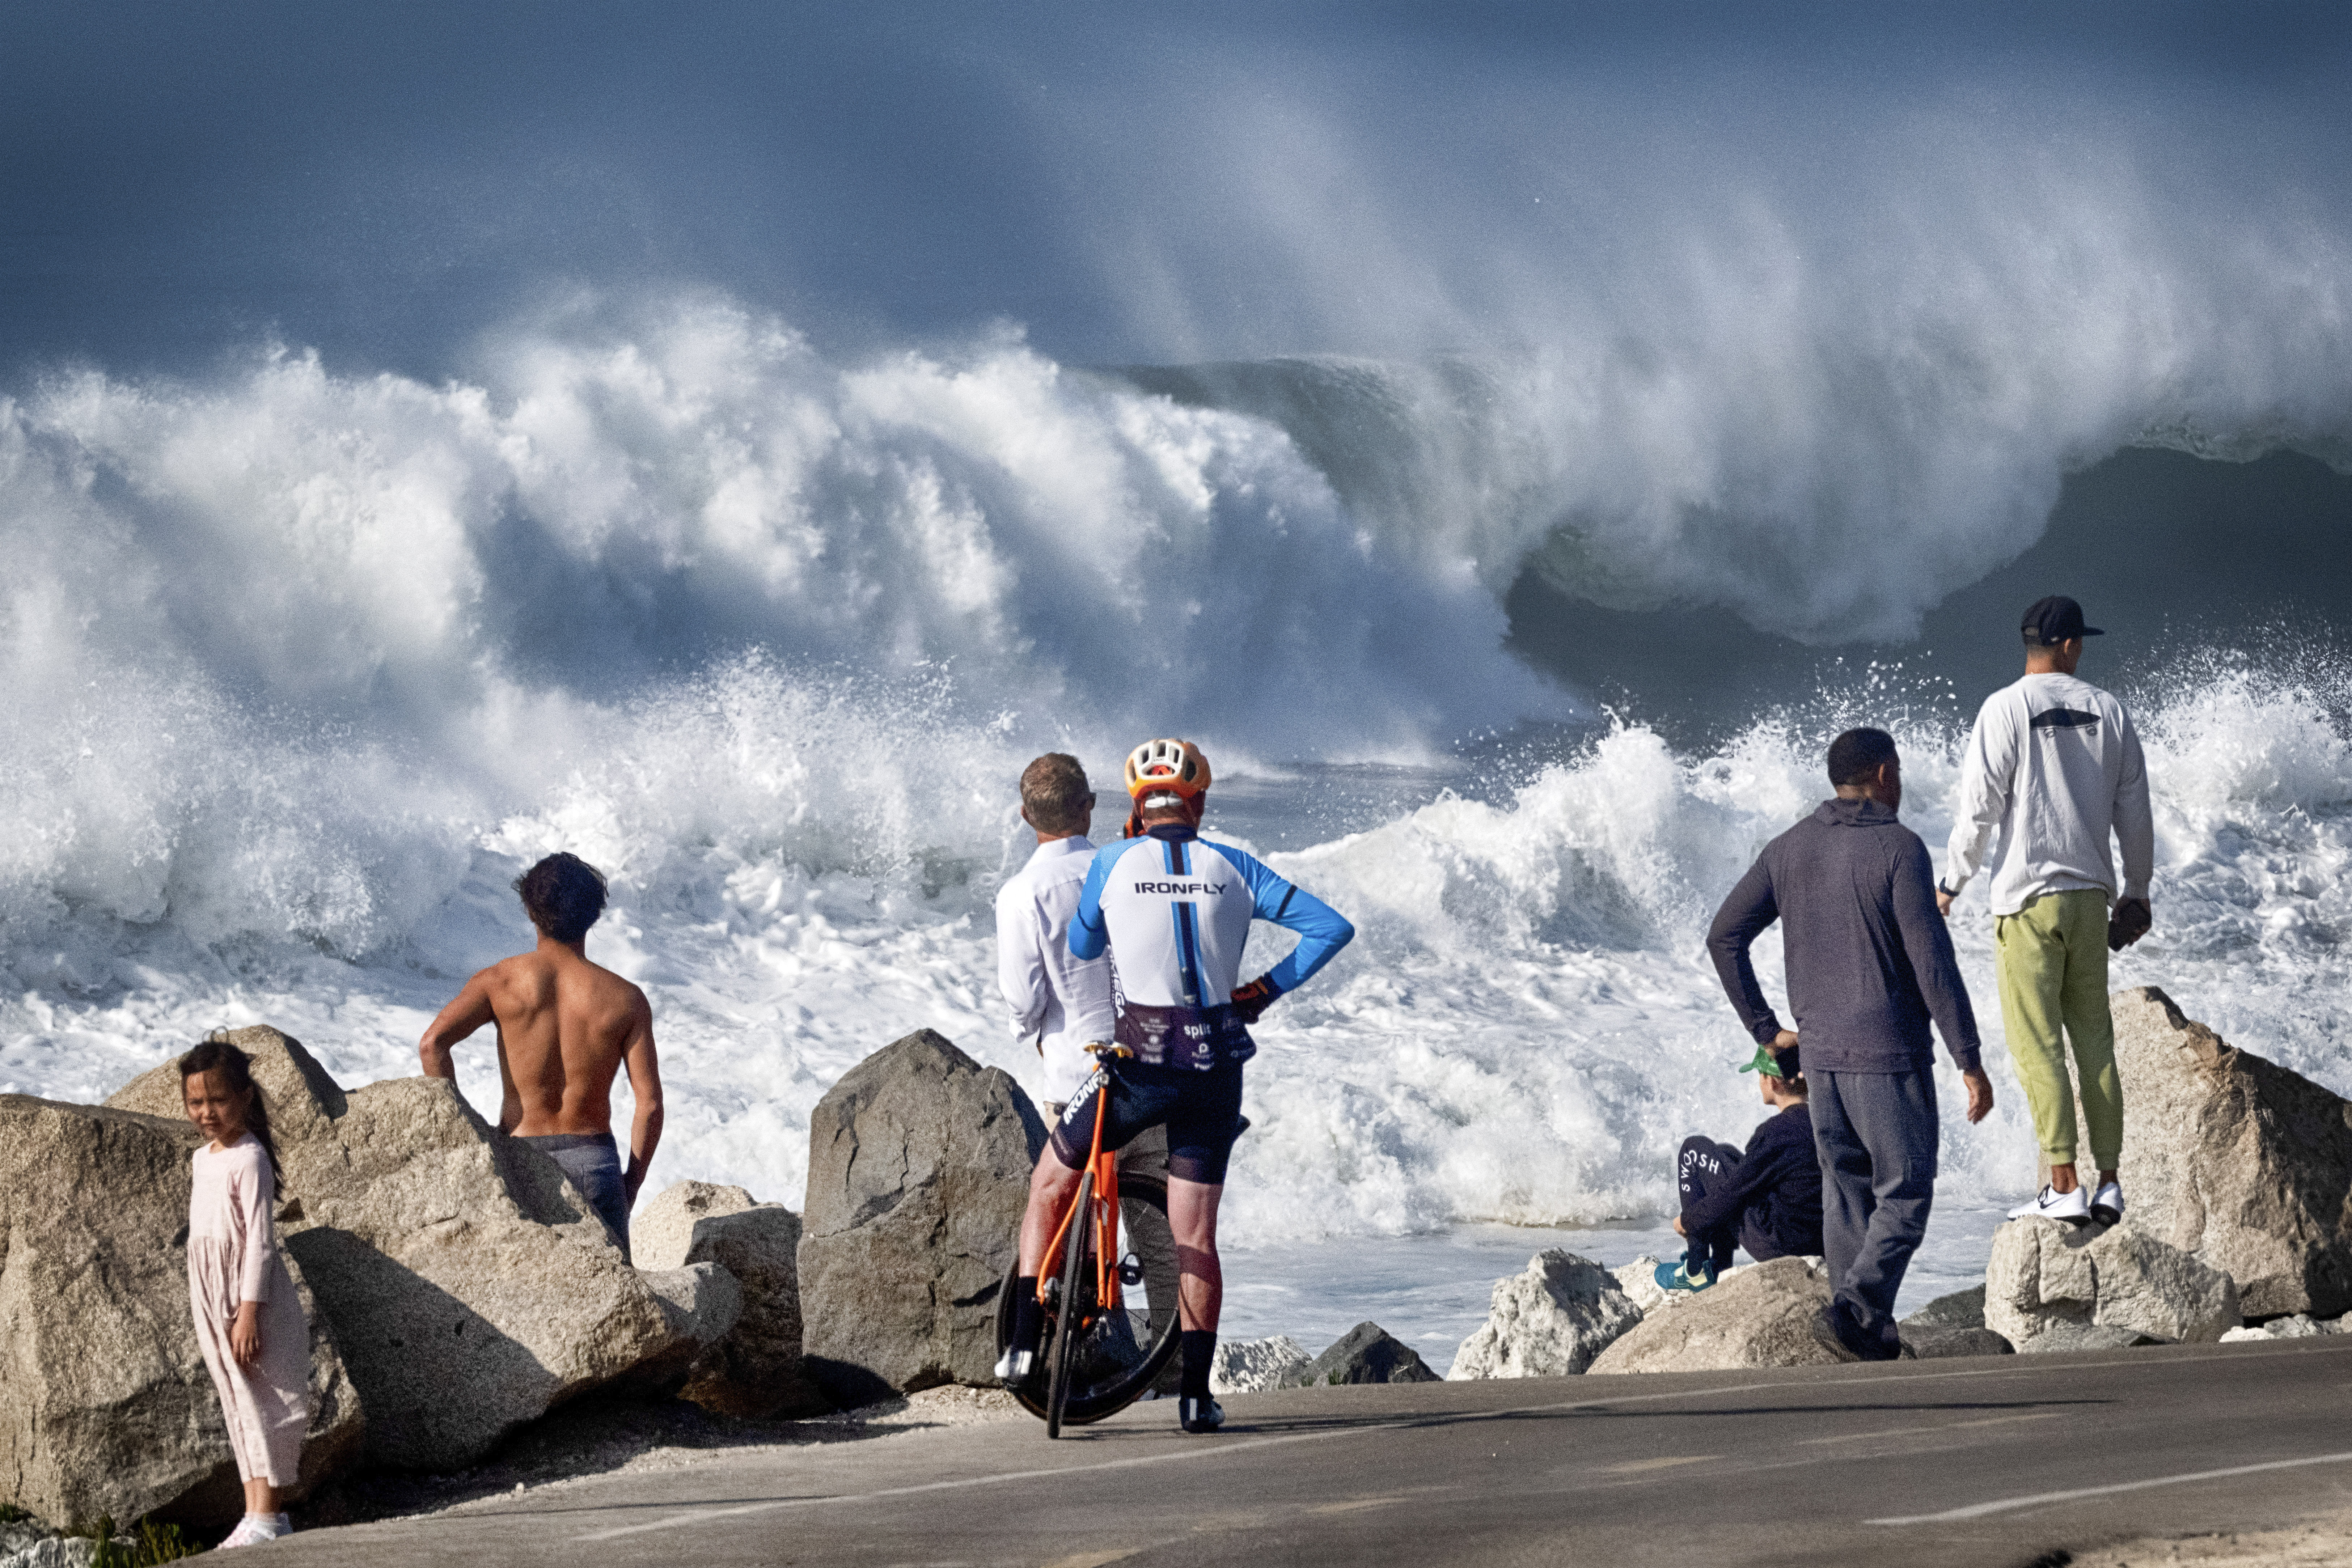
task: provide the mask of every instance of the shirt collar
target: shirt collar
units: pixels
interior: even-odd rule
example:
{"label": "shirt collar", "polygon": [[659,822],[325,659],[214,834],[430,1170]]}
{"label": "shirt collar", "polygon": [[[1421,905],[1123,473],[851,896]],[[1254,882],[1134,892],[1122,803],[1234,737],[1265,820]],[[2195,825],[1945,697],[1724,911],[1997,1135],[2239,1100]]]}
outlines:
{"label": "shirt collar", "polygon": [[1866,797],[1854,800],[1833,798],[1822,802],[1815,814],[1816,820],[1831,825],[1871,826],[1898,821],[1898,815],[1875,800]]}
{"label": "shirt collar", "polygon": [[1086,835],[1082,834],[1039,843],[1033,854],[1033,862],[1079,852],[1092,853],[1096,848]]}
{"label": "shirt collar", "polygon": [[1192,825],[1177,822],[1165,822],[1146,827],[1145,832],[1146,836],[1168,841],[1190,841],[1198,838],[1197,831]]}

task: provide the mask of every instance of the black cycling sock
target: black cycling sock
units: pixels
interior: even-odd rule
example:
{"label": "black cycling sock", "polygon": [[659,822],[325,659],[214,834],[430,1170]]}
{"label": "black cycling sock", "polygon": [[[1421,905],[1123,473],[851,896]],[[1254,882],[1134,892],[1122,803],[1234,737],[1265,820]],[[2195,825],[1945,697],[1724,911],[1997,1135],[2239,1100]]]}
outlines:
{"label": "black cycling sock", "polygon": [[1182,1331],[1181,1337],[1183,1367],[1181,1392],[1182,1397],[1205,1401],[1211,1397],[1210,1381],[1217,1338],[1215,1331]]}
{"label": "black cycling sock", "polygon": [[1043,1306],[1038,1298],[1038,1278],[1034,1276],[1017,1276],[1014,1284],[1015,1294],[1013,1328],[1009,1348],[1035,1353],[1042,1338],[1044,1321]]}

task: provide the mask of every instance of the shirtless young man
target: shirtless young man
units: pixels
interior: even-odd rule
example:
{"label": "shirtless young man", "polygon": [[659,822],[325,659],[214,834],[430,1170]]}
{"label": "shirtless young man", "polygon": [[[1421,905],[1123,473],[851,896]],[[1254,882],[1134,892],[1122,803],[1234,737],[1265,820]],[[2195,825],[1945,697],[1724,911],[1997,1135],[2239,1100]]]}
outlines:
{"label": "shirtless young man", "polygon": [[[502,961],[474,975],[421,1037],[420,1052],[425,1075],[455,1080],[451,1048],[487,1023],[496,1024],[503,1095],[498,1126],[550,1154],[587,1199],[626,1259],[629,1214],[661,1136],[663,1102],[649,1005],[639,988],[585,958],[583,939],[606,904],[605,882],[591,866],[566,852],[537,862],[514,884],[539,935],[535,950]],[[612,1132],[610,1098],[613,1080],[625,1063],[635,1103],[629,1165],[624,1174]]]}

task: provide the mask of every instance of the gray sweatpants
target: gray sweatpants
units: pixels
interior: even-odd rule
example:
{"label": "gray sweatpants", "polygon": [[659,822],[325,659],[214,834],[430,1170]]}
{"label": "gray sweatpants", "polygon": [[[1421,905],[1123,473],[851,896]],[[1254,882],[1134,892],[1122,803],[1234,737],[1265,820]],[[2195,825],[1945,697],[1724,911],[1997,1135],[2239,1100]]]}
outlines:
{"label": "gray sweatpants", "polygon": [[1940,1133],[1932,1070],[1893,1072],[1809,1071],[1811,1117],[1823,1179],[1824,1260],[1833,1291],[1866,1331],[1892,1347],[1895,1338],[1894,1306],[1910,1260],[1922,1240],[1932,1204]]}

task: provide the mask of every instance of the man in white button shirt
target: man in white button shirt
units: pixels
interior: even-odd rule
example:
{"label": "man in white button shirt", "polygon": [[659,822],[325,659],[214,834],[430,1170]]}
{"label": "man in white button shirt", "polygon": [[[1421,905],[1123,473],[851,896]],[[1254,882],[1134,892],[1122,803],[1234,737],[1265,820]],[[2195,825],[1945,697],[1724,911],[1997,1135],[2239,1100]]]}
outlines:
{"label": "man in white button shirt", "polygon": [[1012,1012],[1017,1037],[1034,1040],[1043,1056],[1045,1081],[1044,1100],[1048,1121],[1055,1119],[1094,1068],[1084,1046],[1111,1040],[1116,1022],[1109,957],[1079,960],[1071,955],[1066,935],[1097,847],[1087,837],[1096,800],[1079,761],[1068,754],[1050,753],[1033,760],[1021,776],[1021,817],[1035,832],[1038,846],[1026,864],[1003,885],[996,899],[1000,986]]}
{"label": "man in white button shirt", "polygon": [[[1937,903],[1944,915],[1990,852],[1990,878],[2000,998],[2011,1061],[2024,1087],[2050,1177],[2036,1198],[2011,1212],[2074,1223],[2120,1221],[2125,1205],[2116,1175],[2124,1128],[2107,992],[2108,952],[2135,941],[2148,929],[2154,826],[2142,748],[2127,714],[2114,695],[2074,676],[2086,637],[2098,635],[2072,598],[2052,595],[2028,608],[2022,621],[2027,673],[1984,703],[1963,759],[1959,801]],[[2086,1194],[2076,1172],[2075,1093],[2064,1060],[2072,1048],[2098,1186]],[[2110,837],[2121,843],[2122,876],[2117,881]]]}

